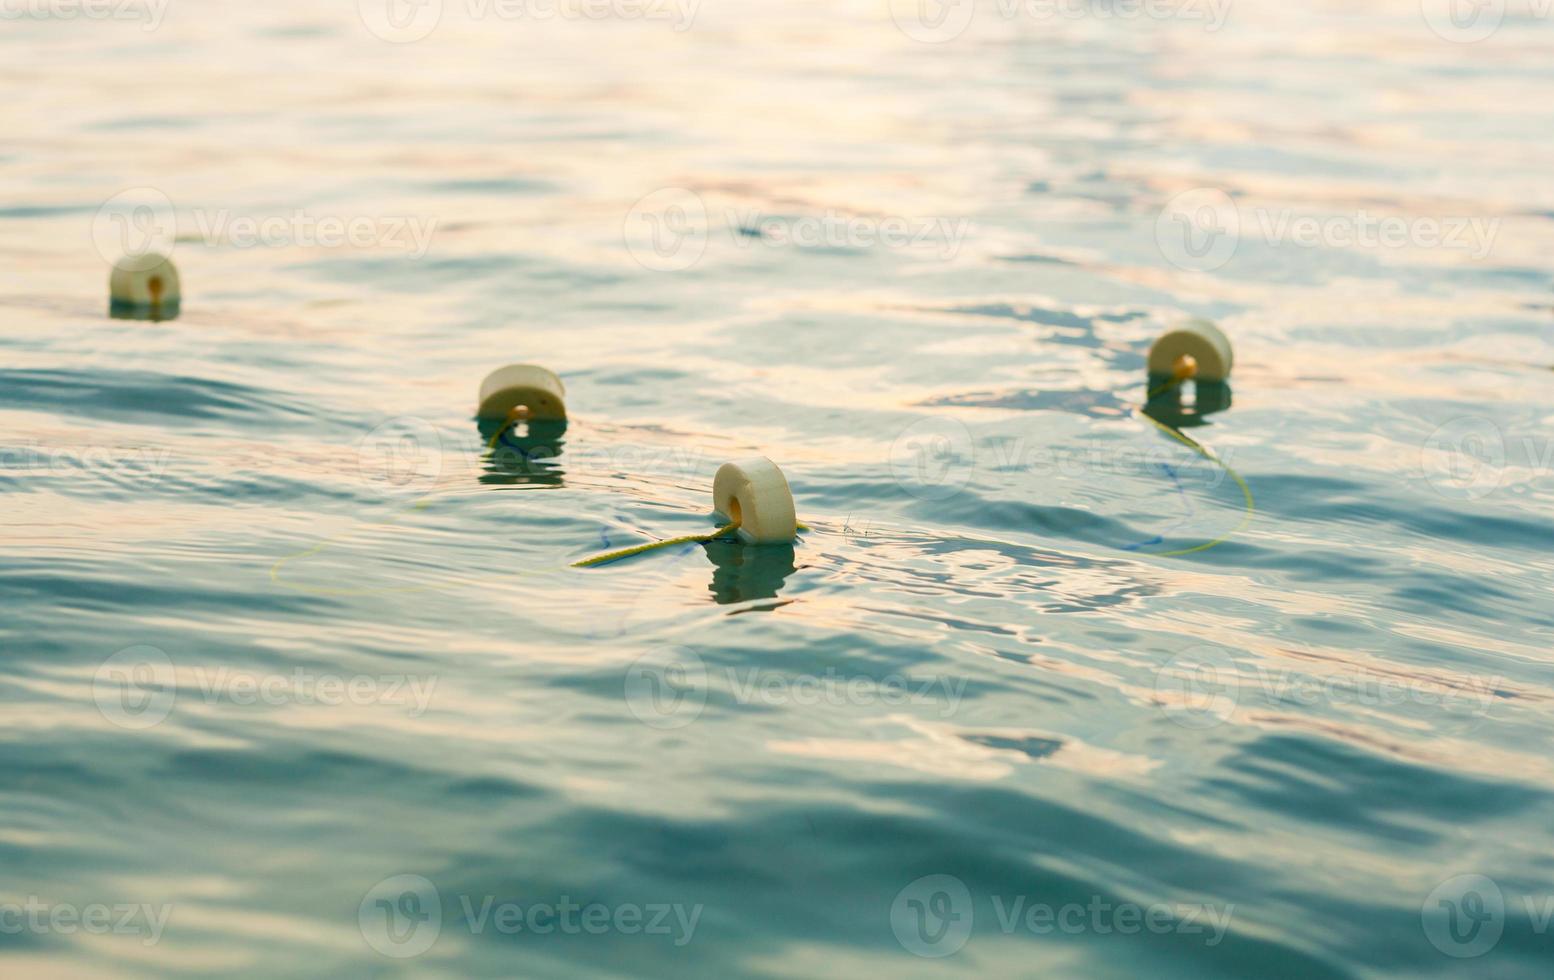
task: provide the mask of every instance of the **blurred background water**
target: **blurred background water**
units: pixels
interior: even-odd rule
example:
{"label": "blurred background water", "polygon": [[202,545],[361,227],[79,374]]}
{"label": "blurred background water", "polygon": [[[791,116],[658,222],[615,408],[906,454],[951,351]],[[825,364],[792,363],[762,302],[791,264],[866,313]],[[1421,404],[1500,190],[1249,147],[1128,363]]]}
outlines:
{"label": "blurred background water", "polygon": [[[1554,953],[1550,701],[1554,214],[1554,21],[1539,4],[1205,0],[1128,5],[620,0],[598,3],[35,2],[4,7],[0,163],[0,638],[0,959],[8,976],[935,976],[1547,976]],[[793,549],[694,545],[586,571],[563,567],[598,550],[711,529],[709,483],[720,462],[759,453],[784,466],[808,531]],[[1213,317],[1237,343],[1231,389],[1159,409],[1244,476],[1256,500],[1136,414],[1150,339],[1184,315]],[[486,453],[471,412],[479,379],[511,360],[548,364],[565,378],[573,422]],[[107,263],[149,243],[170,248],[184,276],[183,315],[160,323],[107,317]]]}

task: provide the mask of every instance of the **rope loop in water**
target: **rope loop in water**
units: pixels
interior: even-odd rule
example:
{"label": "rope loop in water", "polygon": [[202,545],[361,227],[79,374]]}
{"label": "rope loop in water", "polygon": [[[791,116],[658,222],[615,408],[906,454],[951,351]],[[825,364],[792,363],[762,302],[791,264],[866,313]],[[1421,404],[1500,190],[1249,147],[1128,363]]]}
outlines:
{"label": "rope loop in water", "polygon": [[[1174,557],[1205,551],[1225,542],[1246,528],[1255,514],[1255,501],[1250,487],[1239,473],[1210,450],[1178,429],[1149,415],[1145,407],[1140,405],[1135,412],[1163,432],[1221,468],[1236,482],[1243,496],[1244,511],[1237,526],[1227,533],[1208,542],[1192,547],[1154,554],[1159,557]],[[1183,384],[1197,374],[1197,362],[1189,355],[1184,355],[1176,361],[1171,379],[1147,392],[1146,403],[1161,394]]]}

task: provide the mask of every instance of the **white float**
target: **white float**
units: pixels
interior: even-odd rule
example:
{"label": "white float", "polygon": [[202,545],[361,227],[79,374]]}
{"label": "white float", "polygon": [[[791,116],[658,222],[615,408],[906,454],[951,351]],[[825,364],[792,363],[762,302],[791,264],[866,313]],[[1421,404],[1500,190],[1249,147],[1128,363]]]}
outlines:
{"label": "white float", "polygon": [[521,415],[527,421],[562,421],[566,419],[565,390],[559,377],[544,367],[528,364],[514,364],[497,369],[485,378],[480,387],[477,414],[478,418],[507,421],[520,406],[528,411]]}
{"label": "white float", "polygon": [[125,255],[115,263],[110,276],[110,298],[115,304],[152,309],[174,307],[179,303],[181,296],[180,280],[176,268],[167,256],[156,253],[147,253],[139,255]]}
{"label": "white float", "polygon": [[1191,357],[1197,367],[1192,376],[1196,381],[1223,382],[1229,377],[1232,368],[1233,354],[1229,340],[1219,328],[1207,320],[1195,319],[1179,325],[1156,340],[1149,352],[1148,371],[1151,376],[1173,376],[1182,358]]}
{"label": "white float", "polygon": [[797,530],[796,510],[789,486],[779,467],[766,457],[752,457],[724,463],[716,473],[713,488],[714,509],[730,522],[738,522],[738,536],[748,544],[793,543]]}

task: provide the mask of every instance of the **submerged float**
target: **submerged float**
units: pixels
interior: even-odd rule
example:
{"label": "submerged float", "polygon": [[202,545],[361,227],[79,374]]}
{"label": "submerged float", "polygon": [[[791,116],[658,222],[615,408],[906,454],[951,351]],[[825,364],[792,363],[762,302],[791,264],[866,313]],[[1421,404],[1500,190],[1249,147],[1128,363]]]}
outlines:
{"label": "submerged float", "polygon": [[181,301],[181,285],[178,272],[171,259],[160,253],[149,252],[143,254],[122,256],[113,266],[109,279],[110,315],[123,318],[160,320],[176,318]]}

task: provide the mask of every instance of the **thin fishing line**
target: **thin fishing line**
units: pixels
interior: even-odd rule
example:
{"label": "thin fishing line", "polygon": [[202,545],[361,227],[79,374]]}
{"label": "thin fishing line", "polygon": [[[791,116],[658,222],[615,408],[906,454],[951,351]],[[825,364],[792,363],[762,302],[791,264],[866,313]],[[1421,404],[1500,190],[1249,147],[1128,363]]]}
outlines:
{"label": "thin fishing line", "polygon": [[1182,384],[1196,373],[1193,365],[1180,365],[1171,379],[1147,393],[1145,406],[1136,406],[1134,412],[1174,439],[1190,448],[1225,471],[1237,484],[1243,496],[1244,510],[1238,524],[1229,532],[1208,542],[1193,547],[1164,552],[1152,553],[1159,557],[1176,557],[1205,551],[1223,543],[1238,534],[1249,525],[1255,513],[1255,500],[1249,485],[1236,470],[1200,443],[1183,433],[1178,429],[1151,416],[1145,410],[1148,401],[1160,394]]}

